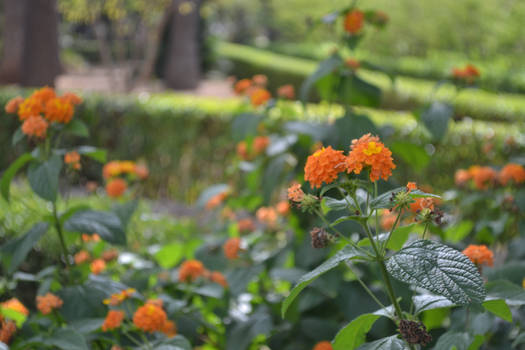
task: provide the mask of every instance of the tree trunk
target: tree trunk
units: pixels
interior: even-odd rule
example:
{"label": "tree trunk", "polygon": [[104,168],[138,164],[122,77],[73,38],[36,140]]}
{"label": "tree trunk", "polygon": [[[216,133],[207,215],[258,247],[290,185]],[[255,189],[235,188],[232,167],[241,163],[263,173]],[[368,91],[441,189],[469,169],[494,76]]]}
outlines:
{"label": "tree trunk", "polygon": [[175,89],[192,89],[197,87],[200,77],[199,36],[200,6],[201,0],[195,0],[191,1],[183,0],[173,0],[174,13],[172,17],[169,44],[164,70],[164,77],[166,86]]}
{"label": "tree trunk", "polygon": [[58,33],[58,15],[56,7],[56,0],[4,0],[4,11],[3,56],[0,68],[0,83],[17,83],[23,86],[37,86],[46,85],[53,86],[55,78],[61,71],[59,56]]}

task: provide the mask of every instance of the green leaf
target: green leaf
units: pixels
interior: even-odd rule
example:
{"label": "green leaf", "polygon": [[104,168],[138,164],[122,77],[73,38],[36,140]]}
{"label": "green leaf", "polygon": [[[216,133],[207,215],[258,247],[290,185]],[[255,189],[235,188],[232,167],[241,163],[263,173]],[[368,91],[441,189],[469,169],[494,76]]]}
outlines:
{"label": "green leaf", "polygon": [[39,196],[45,200],[55,202],[57,198],[59,176],[62,165],[62,161],[61,157],[57,155],[53,155],[47,160],[43,162],[34,162],[30,164],[28,171],[28,180],[33,191]]}
{"label": "green leaf", "polygon": [[370,201],[370,206],[372,210],[377,209],[389,209],[394,207],[394,204],[392,200],[391,202],[392,194],[396,194],[401,191],[406,191],[406,187],[399,187],[392,190],[385,192],[382,194],[374,198]]}
{"label": "green leaf", "polygon": [[92,234],[96,233],[100,235],[101,238],[108,242],[115,244],[126,244],[126,235],[120,219],[116,214],[109,212],[96,211],[92,210],[88,210],[86,211],[80,211],[73,214],[64,224],[64,228],[68,231],[82,233]]}
{"label": "green leaf", "polygon": [[350,246],[347,246],[339,251],[333,256],[316,268],[301,277],[288,296],[283,302],[281,309],[282,317],[284,317],[288,308],[300,292],[307,286],[320,276],[339,265],[343,261],[351,259],[356,259],[364,257],[361,252]]}
{"label": "green leaf", "polygon": [[138,206],[138,200],[132,200],[122,204],[118,203],[113,206],[112,210],[120,219],[123,228],[127,227],[132,217]]}
{"label": "green leaf", "polygon": [[412,298],[415,310],[414,314],[417,315],[425,311],[437,309],[442,308],[447,308],[452,307],[457,305],[446,298],[442,296],[431,295],[426,293],[425,295],[417,295]]}
{"label": "green leaf", "polygon": [[368,343],[362,345],[356,350],[408,350],[409,348],[403,340],[399,339],[397,335],[392,335],[394,336],[387,337]]}
{"label": "green leaf", "polygon": [[[415,225],[409,225],[405,226],[398,227],[393,231],[387,246],[387,248],[393,250],[397,250],[401,249],[407,240],[411,231],[413,230]],[[364,238],[358,242],[358,246],[371,246],[369,238]],[[389,233],[385,233],[377,236],[377,241],[383,243],[388,237]]]}
{"label": "green leaf", "polygon": [[247,350],[254,338],[260,335],[269,335],[273,328],[272,318],[270,312],[264,307],[260,307],[246,322],[238,322],[226,333],[226,350]]}
{"label": "green leaf", "polygon": [[517,345],[524,344],[525,342],[525,333],[522,333],[513,341],[512,346],[513,348],[517,348]]}
{"label": "green leaf", "polygon": [[512,322],[512,314],[505,300],[500,299],[496,299],[494,300],[488,300],[482,303],[483,307],[488,311],[501,318],[509,322]]}
{"label": "green leaf", "polygon": [[27,316],[19,311],[7,308],[2,308],[0,305],[0,315],[4,316],[4,317],[13,321],[14,321],[18,328],[19,328],[23,325],[27,318]]}
{"label": "green leaf", "polygon": [[16,270],[25,259],[33,247],[48,230],[49,224],[40,222],[36,224],[27,232],[23,235],[12,240],[3,245],[0,249],[2,262],[7,269],[7,273],[11,274],[16,271]]}
{"label": "green leaf", "polygon": [[154,257],[157,262],[162,268],[167,269],[174,267],[184,256],[185,246],[179,243],[174,243],[172,244],[164,245],[161,249],[154,254]]}
{"label": "green leaf", "polygon": [[75,330],[71,328],[64,328],[56,330],[50,338],[45,339],[44,343],[48,345],[56,346],[58,348],[64,350],[89,350],[86,340],[82,335]]}
{"label": "green leaf", "polygon": [[478,350],[485,342],[485,336],[483,335],[478,334],[474,336],[474,340],[473,341],[470,345],[467,350]]}
{"label": "green leaf", "polygon": [[67,210],[63,213],[60,214],[59,219],[60,222],[62,226],[63,225],[65,221],[69,219],[72,215],[79,211],[85,211],[90,209],[89,205],[84,204],[80,204],[72,207]]}
{"label": "green leaf", "polygon": [[232,125],[232,134],[234,140],[238,142],[250,136],[255,136],[259,125],[262,120],[262,116],[258,115],[244,113],[239,115],[233,120]]}
{"label": "green leaf", "polygon": [[363,80],[354,74],[349,74],[351,75],[344,76],[341,81],[339,87],[340,91],[339,91],[342,103],[348,105],[358,105],[372,107],[378,107],[381,101],[381,89]]}
{"label": "green leaf", "polygon": [[15,132],[12,137],[12,146],[14,146],[23,139],[25,135],[23,132],[21,127],[19,127]]}
{"label": "green leaf", "polygon": [[424,111],[421,114],[421,120],[427,129],[432,135],[434,140],[439,141],[444,137],[447,131],[449,122],[453,116],[454,112],[453,108],[449,105],[439,101],[435,101]]}
{"label": "green leaf", "polygon": [[344,63],[339,55],[335,54],[324,60],[325,61],[320,62],[315,72],[310,75],[303,83],[301,87],[299,96],[301,101],[304,103],[306,103],[308,99],[310,91],[315,84],[321,79],[327,76],[340,67]]}
{"label": "green leaf", "polygon": [[416,171],[422,171],[428,164],[431,158],[424,148],[418,145],[408,142],[398,141],[391,144],[390,148],[393,153],[395,158],[398,156],[406,162],[410,166]]}
{"label": "green leaf", "polygon": [[472,221],[465,220],[458,223],[450,227],[445,230],[445,239],[451,243],[455,243],[459,242],[463,239],[473,230],[474,224]]}
{"label": "green leaf", "polygon": [[349,140],[356,139],[367,133],[378,134],[379,132],[373,121],[366,115],[360,114],[356,114],[351,111],[346,111],[344,116],[336,119],[334,123],[330,127],[330,135],[324,139],[336,149],[347,149]]}
{"label": "green leaf", "polygon": [[22,155],[10,165],[8,169],[4,172],[0,181],[0,188],[2,196],[5,200],[9,201],[10,193],[9,188],[10,190],[10,185],[13,178],[16,174],[25,164],[34,159],[32,155],[28,153]]}
{"label": "green leaf", "polygon": [[107,160],[107,152],[106,150],[90,146],[81,146],[76,149],[76,150],[79,154],[84,155],[93,159],[101,163],[105,163]]}
{"label": "green leaf", "polygon": [[370,331],[371,327],[380,316],[372,314],[362,314],[347,325],[338,332],[333,342],[333,346],[334,350],[353,350],[366,341],[366,334]]}
{"label": "green leaf", "polygon": [[450,331],[443,334],[438,340],[433,350],[467,350],[469,346],[473,340],[469,334],[465,332]]}
{"label": "green leaf", "polygon": [[525,290],[521,287],[510,282],[506,280],[497,280],[486,283],[487,293],[488,297],[500,299],[504,299],[507,304],[511,306],[518,306],[525,305]]}
{"label": "green leaf", "polygon": [[[178,335],[174,337],[169,339],[164,339],[154,343],[153,346],[155,350],[192,350],[191,344],[186,338],[181,335]],[[145,346],[138,349],[142,350],[147,350],[150,348]]]}
{"label": "green leaf", "polygon": [[388,260],[387,269],[392,276],[402,282],[408,283],[428,290],[433,293],[443,296],[458,305],[466,305],[472,303],[480,303],[484,301],[486,293],[482,279],[477,268],[465,255],[454,249],[440,243],[428,240],[416,240],[396,253]]}
{"label": "green leaf", "polygon": [[89,135],[89,130],[87,126],[84,122],[79,119],[75,118],[68,123],[64,129],[64,131],[68,132],[76,136],[84,137],[88,137]]}

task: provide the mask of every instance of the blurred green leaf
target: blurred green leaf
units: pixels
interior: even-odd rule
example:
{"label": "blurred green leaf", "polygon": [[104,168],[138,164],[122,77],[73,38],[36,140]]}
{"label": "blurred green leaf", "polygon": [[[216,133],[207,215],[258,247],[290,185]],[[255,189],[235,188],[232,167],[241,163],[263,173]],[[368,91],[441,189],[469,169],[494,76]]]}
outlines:
{"label": "blurred green leaf", "polygon": [[505,301],[506,300],[499,299],[495,299],[497,300],[488,300],[482,303],[483,307],[490,312],[503,319],[509,322],[512,322],[512,314],[508,306]]}
{"label": "blurred green leaf", "polygon": [[394,155],[394,159],[397,155],[401,158],[410,166],[416,171],[420,171],[424,169],[428,164],[431,158],[427,153],[424,148],[418,145],[408,142],[400,141],[396,141],[389,146]]}
{"label": "blurred green leaf", "polygon": [[49,159],[43,162],[39,162],[39,161],[31,163],[28,170],[28,180],[33,191],[42,198],[48,201],[55,202],[57,198],[59,176],[62,166],[62,158],[57,155],[52,155]]}
{"label": "blurred green leaf", "polygon": [[366,335],[370,330],[373,325],[380,316],[373,314],[362,314],[347,325],[338,332],[333,342],[333,346],[334,350],[353,350],[366,341]]}
{"label": "blurred green leaf", "polygon": [[30,161],[34,159],[32,155],[28,153],[22,155],[11,164],[8,169],[4,172],[0,181],[0,188],[2,196],[5,200],[9,201],[10,195],[10,185],[13,178],[20,169],[26,164]]}
{"label": "blurred green leaf", "polygon": [[86,211],[79,211],[75,213],[65,222],[64,227],[67,231],[82,233],[92,234],[96,233],[100,235],[101,238],[108,242],[116,244],[126,244],[126,235],[120,219],[115,213],[108,212],[88,210]]}

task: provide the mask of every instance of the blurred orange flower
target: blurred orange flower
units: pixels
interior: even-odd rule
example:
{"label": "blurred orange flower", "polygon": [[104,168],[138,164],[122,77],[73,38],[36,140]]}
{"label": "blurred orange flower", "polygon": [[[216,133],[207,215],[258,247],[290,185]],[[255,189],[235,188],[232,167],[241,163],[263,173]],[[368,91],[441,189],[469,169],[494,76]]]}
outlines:
{"label": "blurred orange flower", "polygon": [[464,169],[460,169],[456,171],[455,176],[455,184],[458,186],[462,186],[466,184],[471,178],[471,176],[470,172]]}
{"label": "blurred orange flower", "polygon": [[250,99],[253,106],[259,106],[264,104],[269,100],[271,99],[271,94],[266,89],[260,88],[256,88],[251,94]]}
{"label": "blurred orange flower", "polygon": [[5,112],[9,114],[16,114],[20,105],[24,100],[24,98],[20,96],[17,96],[8,101],[5,107]]}
{"label": "blurred orange flower", "polygon": [[0,307],[16,311],[23,314],[23,315],[28,316],[29,312],[27,308],[16,298],[12,298],[2,303],[0,303]]}
{"label": "blurred orange flower", "polygon": [[287,99],[292,100],[295,98],[295,90],[294,86],[290,84],[286,84],[278,88],[277,93],[277,94],[279,97]]}
{"label": "blurred orange flower", "polygon": [[497,172],[493,168],[485,166],[473,166],[469,168],[469,172],[473,180],[475,187],[480,190],[485,190],[494,184],[497,178]]}
{"label": "blurred orange flower", "polygon": [[127,189],[127,182],[124,180],[119,178],[115,178],[115,179],[109,181],[106,186],[106,191],[109,197],[114,198],[118,198],[122,196],[125,192]]}
{"label": "blurred orange flower", "polygon": [[89,261],[91,258],[90,253],[85,250],[81,250],[74,255],[74,258],[75,264],[79,265]]}
{"label": "blurred orange flower", "polygon": [[38,115],[34,115],[27,118],[23,123],[21,128],[23,133],[30,137],[45,138],[48,126],[48,124],[45,119]]}
{"label": "blurred orange flower", "polygon": [[17,330],[15,322],[12,321],[2,320],[0,322],[0,342],[4,343],[5,344],[9,344],[10,341],[12,337],[16,331]]}
{"label": "blurred orange flower", "polygon": [[513,163],[509,163],[503,167],[499,173],[498,178],[502,185],[507,185],[511,180],[515,184],[520,184],[525,182],[525,168],[518,164]]}
{"label": "blurred orange flower", "polygon": [[359,10],[355,9],[347,13],[344,20],[344,28],[347,33],[355,35],[356,34],[360,33],[362,29],[364,21],[364,13]]}
{"label": "blurred orange flower", "polygon": [[278,217],[277,212],[274,208],[270,207],[262,207],[257,210],[256,215],[257,219],[262,222],[270,226],[274,226],[276,222]]}
{"label": "blurred orange flower", "polygon": [[225,288],[229,287],[228,286],[228,283],[225,277],[221,272],[217,271],[213,271],[210,277],[211,281],[220,285]]}
{"label": "blurred orange flower", "polygon": [[97,275],[104,271],[106,268],[106,264],[104,260],[100,259],[94,259],[90,265],[90,269],[93,274]]}
{"label": "blurred orange flower", "polygon": [[318,343],[314,346],[313,350],[333,350],[332,344],[328,341],[323,341]]}
{"label": "blurred orange flower", "polygon": [[301,184],[297,183],[293,183],[288,189],[288,199],[294,202],[299,203],[303,200],[305,195],[302,189],[301,188]]}
{"label": "blurred orange flower", "polygon": [[473,263],[479,266],[484,265],[493,266],[494,262],[493,257],[493,252],[489,249],[488,249],[486,245],[469,245],[462,253],[468,257]]}
{"label": "blurred orange flower", "polygon": [[258,136],[254,138],[253,144],[253,148],[255,153],[258,154],[262,153],[269,145],[270,144],[270,140],[269,137],[265,136]]}
{"label": "blurred orange flower", "polygon": [[136,291],[134,288],[128,288],[118,293],[112,294],[109,299],[104,299],[103,302],[104,304],[114,306],[120,305],[123,301],[131,297]]}
{"label": "blurred orange flower", "polygon": [[137,327],[146,332],[162,331],[164,326],[167,321],[167,316],[164,310],[159,306],[155,304],[151,303],[147,303],[137,309],[133,316],[133,322]]}
{"label": "blurred orange flower", "polygon": [[237,228],[240,233],[246,233],[253,232],[256,228],[254,221],[250,218],[246,218],[239,220],[237,223]]}
{"label": "blurred orange flower", "polygon": [[252,81],[249,79],[242,79],[238,81],[237,82],[234,87],[234,90],[236,94],[240,95],[244,93],[251,88],[252,84]]}
{"label": "blurred orange flower", "polygon": [[203,275],[205,271],[204,265],[200,261],[196,260],[188,260],[181,264],[179,271],[179,280],[183,282],[192,282]]}
{"label": "blurred orange flower", "polygon": [[238,253],[240,249],[240,245],[241,241],[240,238],[236,237],[235,238],[231,238],[226,241],[223,246],[224,255],[225,255],[227,259],[233,260],[238,258]]}
{"label": "blurred orange flower", "polygon": [[105,331],[110,331],[120,327],[125,317],[125,313],[123,311],[119,310],[109,310],[107,315],[101,327],[102,331],[107,332]]}
{"label": "blurred orange flower", "polygon": [[290,206],[288,202],[289,201],[281,201],[277,203],[276,208],[277,212],[281,215],[284,216],[288,215],[290,211]]}
{"label": "blurred orange flower", "polygon": [[63,304],[63,301],[57,296],[51,293],[47,293],[46,295],[42,296],[37,296],[36,298],[37,304],[37,308],[42,314],[46,315],[52,312],[53,310],[61,308]]}

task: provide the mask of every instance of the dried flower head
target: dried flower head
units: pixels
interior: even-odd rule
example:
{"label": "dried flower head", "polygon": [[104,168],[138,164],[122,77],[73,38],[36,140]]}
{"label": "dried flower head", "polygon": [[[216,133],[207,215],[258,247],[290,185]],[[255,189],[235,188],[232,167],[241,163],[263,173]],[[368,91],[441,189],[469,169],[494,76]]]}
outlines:
{"label": "dried flower head", "polygon": [[331,235],[328,234],[324,229],[316,227],[314,227],[310,232],[312,247],[317,249],[324,248],[327,246],[331,239]]}
{"label": "dried flower head", "polygon": [[432,341],[431,335],[427,332],[426,328],[423,323],[407,320],[401,320],[399,324],[399,332],[404,340],[408,343],[412,345],[420,345],[425,346]]}

